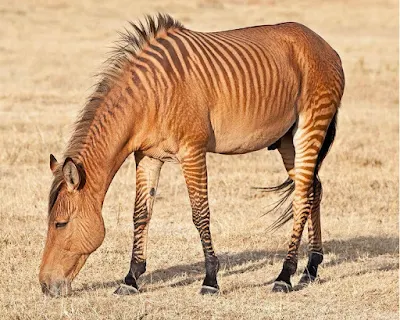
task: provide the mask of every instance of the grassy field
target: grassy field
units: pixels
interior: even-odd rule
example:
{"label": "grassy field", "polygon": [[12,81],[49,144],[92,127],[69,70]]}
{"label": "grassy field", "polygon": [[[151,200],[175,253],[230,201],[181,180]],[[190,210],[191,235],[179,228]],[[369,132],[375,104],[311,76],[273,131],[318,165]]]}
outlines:
{"label": "grassy field", "polygon": [[[106,5],[96,1],[14,1],[0,0],[0,315],[1,319],[347,319],[398,319],[398,271],[399,267],[398,204],[398,5],[396,1],[291,1],[258,0],[240,1],[199,0],[191,1],[165,0],[141,1],[131,0],[109,1]],[[66,298],[51,299],[43,296],[38,283],[38,271],[46,234],[47,198],[52,176],[48,162],[50,152],[60,158],[71,132],[72,124],[92,89],[93,77],[105,59],[118,30],[127,25],[126,20],[135,20],[158,11],[169,13],[193,30],[210,31],[286,21],[298,21],[310,27],[326,39],[341,55],[346,76],[346,88],[339,119],[338,135],[320,173],[324,188],[322,218],[325,259],[320,269],[321,281],[303,290],[287,294],[271,293],[272,282],[279,273],[289,238],[290,224],[273,234],[265,232],[275,216],[261,216],[276,197],[257,193],[250,187],[274,185],[284,180],[286,175],[277,152],[262,151],[240,156],[209,155],[210,199],[214,243],[222,265],[219,277],[222,294],[216,297],[203,297],[198,294],[203,276],[203,257],[197,232],[192,223],[188,197],[179,166],[166,163],[162,170],[159,194],[150,228],[148,270],[141,280],[143,292],[137,296],[117,297],[111,294],[128,271],[132,238],[132,214],[135,190],[135,167],[133,157],[127,160],[116,176],[107,195],[103,211],[107,232],[105,242],[90,258],[73,284],[73,295]],[[302,271],[306,262],[306,237],[304,237],[298,272]],[[295,284],[301,276],[299,272],[293,279]]]}

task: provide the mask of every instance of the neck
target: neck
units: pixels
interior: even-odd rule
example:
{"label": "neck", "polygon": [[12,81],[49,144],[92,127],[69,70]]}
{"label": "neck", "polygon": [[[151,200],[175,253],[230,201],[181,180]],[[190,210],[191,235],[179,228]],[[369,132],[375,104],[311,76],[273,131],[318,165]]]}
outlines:
{"label": "neck", "polygon": [[123,95],[123,91],[118,85],[114,85],[103,97],[93,97],[86,106],[74,132],[65,155],[70,157],[83,164],[86,174],[86,183],[84,187],[88,195],[102,206],[106,194],[113,177],[130,153],[135,150],[133,135],[136,118],[132,107],[133,101]]}

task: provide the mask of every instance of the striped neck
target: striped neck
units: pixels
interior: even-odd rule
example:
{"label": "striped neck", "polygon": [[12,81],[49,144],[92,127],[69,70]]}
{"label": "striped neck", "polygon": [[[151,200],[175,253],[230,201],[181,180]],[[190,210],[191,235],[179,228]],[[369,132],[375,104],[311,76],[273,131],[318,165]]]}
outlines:
{"label": "striped neck", "polygon": [[102,204],[105,196],[113,177],[125,160],[134,149],[132,136],[134,131],[134,119],[137,120],[134,113],[133,102],[125,97],[120,87],[118,85],[110,89],[108,93],[101,98],[95,100],[98,105],[94,105],[91,100],[92,105],[85,108],[79,121],[65,153],[65,157],[69,157],[83,164],[86,175],[86,181],[85,188],[87,188],[88,195],[93,197]]}

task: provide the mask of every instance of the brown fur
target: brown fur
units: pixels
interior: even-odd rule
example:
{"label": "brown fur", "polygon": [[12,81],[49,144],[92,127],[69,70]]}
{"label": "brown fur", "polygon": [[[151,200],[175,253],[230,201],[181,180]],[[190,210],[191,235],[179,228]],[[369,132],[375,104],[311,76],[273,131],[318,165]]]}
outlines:
{"label": "brown fur", "polygon": [[[120,38],[109,58],[105,63],[104,70],[98,75],[100,79],[93,93],[89,98],[78,119],[75,125],[74,132],[68,144],[64,157],[79,158],[80,152],[85,144],[88,132],[103,98],[104,98],[121,75],[125,67],[149,41],[157,36],[161,32],[174,28],[183,28],[183,25],[168,15],[159,14],[155,17],[147,16],[144,24],[140,22],[137,25],[131,22],[130,24],[133,30],[125,30],[125,33],[120,33]],[[50,189],[49,202],[49,213],[55,202],[61,187],[64,180],[61,169],[54,172],[54,179]]]}
{"label": "brown fur", "polygon": [[[166,161],[180,162],[187,185],[192,208],[193,221],[200,235],[206,262],[206,275],[202,292],[218,292],[217,275],[219,264],[213,249],[209,227],[210,217],[208,202],[206,153],[237,154],[258,150],[269,146],[283,137],[293,128],[285,144],[277,148],[282,154],[289,175],[295,182],[293,207],[295,220],[285,267],[278,279],[290,285],[290,276],[297,268],[297,252],[304,226],[314,205],[314,213],[320,215],[311,190],[321,155],[325,153],[323,145],[328,128],[339,107],[344,88],[344,76],[339,56],[323,39],[306,27],[295,23],[288,23],[209,33],[190,31],[168,16],[159,15],[156,19],[147,18],[147,24],[132,25],[133,32],[126,30],[101,76],[101,80],[84,108],[65,152],[63,165],[51,161],[51,168],[55,176],[49,196],[49,225],[47,241],[41,266],[40,279],[45,292],[59,294],[79,271],[88,255],[99,247],[104,238],[104,227],[101,211],[105,195],[115,174],[129,154],[135,152],[137,163],[137,191],[134,218],[134,240],[130,271],[126,280],[136,288],[136,279],[145,269],[147,232],[152,210],[153,198],[162,164]],[[316,237],[312,247],[320,247],[321,239]],[[312,219],[313,223],[319,224],[319,219]],[[67,170],[61,170],[67,163]]]}

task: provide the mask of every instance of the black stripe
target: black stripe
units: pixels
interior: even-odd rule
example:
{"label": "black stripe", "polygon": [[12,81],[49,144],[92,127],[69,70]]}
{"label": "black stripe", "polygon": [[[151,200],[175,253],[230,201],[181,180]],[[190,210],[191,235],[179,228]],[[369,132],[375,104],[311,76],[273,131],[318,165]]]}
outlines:
{"label": "black stripe", "polygon": [[160,38],[155,40],[157,41],[156,42],[163,46],[167,51],[170,56],[170,57],[178,72],[178,76],[182,77],[184,75],[184,71],[179,58],[176,53],[175,49],[168,39]]}
{"label": "black stripe", "polygon": [[190,55],[185,45],[179,37],[175,34],[173,34],[169,32],[167,32],[167,34],[170,38],[174,40],[178,47],[182,55],[183,61],[185,65],[187,71],[190,72],[190,68],[191,68],[188,58]]}
{"label": "black stripe", "polygon": [[[243,39],[239,39],[235,37],[228,37],[228,35],[227,34],[227,38],[231,41],[236,43],[242,50],[246,52],[247,56],[251,61],[252,65],[253,63],[254,69],[255,77],[257,81],[257,87],[252,81],[253,87],[255,90],[254,95],[256,95],[257,94],[259,98],[262,91],[261,82],[260,76],[257,63],[253,55],[253,53],[254,55],[256,50],[255,49],[252,45],[252,43],[246,43],[246,46],[241,43],[243,43]],[[249,63],[248,65],[249,73],[251,76],[251,81],[253,78],[253,74],[251,71],[251,67]],[[260,66],[262,66],[261,60],[260,62]],[[254,96],[251,94],[250,93],[250,97]],[[248,49],[251,48],[252,52]],[[255,101],[253,101],[253,104],[255,104]],[[257,108],[260,106],[254,106]]]}
{"label": "black stripe", "polygon": [[173,68],[165,52],[160,48],[152,44],[148,47],[155,51],[161,54],[162,58],[159,58],[157,59],[160,63],[162,67],[165,71],[167,74],[172,76],[172,80],[174,81],[176,80],[176,76]]}
{"label": "black stripe", "polygon": [[[202,61],[201,67],[203,68],[199,68],[199,72],[203,72],[206,74],[205,79],[205,85],[209,87],[211,86],[210,80],[211,78],[212,85],[212,89],[216,88],[217,84],[215,83],[213,75],[210,73],[209,68],[213,69],[214,73],[216,73],[216,71],[212,60],[208,54],[208,51],[204,49],[198,39],[198,37],[196,34],[195,36],[193,32],[186,32],[185,35],[197,45],[201,51],[200,53],[188,40],[193,51],[196,52],[198,57],[201,58],[201,63]],[[207,60],[207,63],[203,58],[204,56]],[[211,90],[208,92],[215,92],[215,90]]]}
{"label": "black stripe", "polygon": [[[256,87],[254,83],[254,78],[256,78],[259,82],[258,76],[256,71],[255,73],[255,77],[252,71],[251,65],[249,59],[253,65],[255,70],[256,65],[254,60],[247,48],[239,43],[233,39],[225,37],[221,35],[221,37],[225,39],[231,44],[232,48],[236,49],[244,64],[247,69],[249,79],[244,81],[248,81],[249,91],[245,96],[246,101],[245,105],[249,106],[251,105],[255,106],[255,96],[259,94]],[[244,83],[244,87],[246,88],[248,84]]]}
{"label": "black stripe", "polygon": [[[203,73],[203,69],[205,65],[205,62],[202,55],[195,47],[187,35],[183,34],[182,36],[185,41],[186,41],[193,52],[193,56],[194,54],[200,61],[200,65],[196,64],[195,64],[193,59],[190,60],[192,61],[191,65],[198,73],[201,78],[202,85],[209,89],[210,85],[208,80]],[[192,56],[189,53],[189,57]]]}
{"label": "black stripe", "polygon": [[[224,67],[224,63],[227,64],[228,68],[232,74],[232,66],[228,63],[224,57],[223,53],[214,45],[210,39],[211,38],[203,37],[199,40],[202,41],[205,47],[208,47],[208,51],[212,56],[219,67],[230,92],[232,92],[233,88],[233,84],[232,84],[225,66]],[[216,56],[209,48],[211,47],[216,53]]]}

